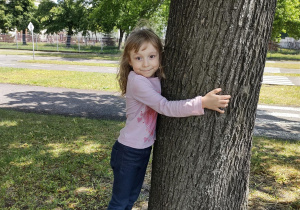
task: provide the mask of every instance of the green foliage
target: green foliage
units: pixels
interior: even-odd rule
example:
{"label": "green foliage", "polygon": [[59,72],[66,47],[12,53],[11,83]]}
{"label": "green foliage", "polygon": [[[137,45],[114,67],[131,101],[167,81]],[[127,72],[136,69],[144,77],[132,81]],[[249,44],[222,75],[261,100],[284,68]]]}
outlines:
{"label": "green foliage", "polygon": [[275,41],[279,41],[281,36],[281,33],[287,33],[289,37],[294,37],[292,38],[299,39],[300,37],[300,1],[298,0],[277,0],[277,3],[275,16],[273,26],[272,34],[271,38]]}
{"label": "green foliage", "polygon": [[55,31],[57,23],[53,20],[55,16],[55,14],[51,11],[56,5],[57,4],[50,0],[43,0],[39,5],[39,6],[35,14],[41,24],[41,28],[43,29],[47,29],[47,32]]}
{"label": "green foliage", "polygon": [[150,19],[151,28],[161,37],[165,36],[164,35],[165,29],[167,28],[169,13],[170,1],[172,0],[165,0],[161,5],[154,13]]}
{"label": "green foliage", "polygon": [[11,28],[12,15],[8,13],[8,10],[7,5],[4,0],[0,0],[0,30],[5,33],[7,32],[9,28]]}
{"label": "green foliage", "polygon": [[88,30],[87,25],[87,18],[88,14],[87,11],[88,4],[83,0],[58,0],[57,4],[50,0],[43,0],[39,6],[37,14],[41,21],[42,28],[47,29],[46,33],[50,34],[52,33],[56,33],[65,29],[66,29],[69,36],[80,31],[84,31],[84,32]]}
{"label": "green foliage", "polygon": [[14,0],[12,1],[8,1],[7,6],[6,14],[9,19],[10,24],[6,25],[8,26],[7,30],[14,30],[16,27],[19,31],[21,30],[25,30],[30,22],[36,22],[38,21],[34,20],[33,14],[34,14],[36,10],[34,6],[33,0]]}
{"label": "green foliage", "polygon": [[125,31],[128,35],[130,31],[134,29],[134,28],[140,20],[145,19],[149,20],[155,12],[163,2],[163,0],[151,0],[147,1],[133,0],[93,0],[93,9],[90,16],[91,21],[93,24],[93,29],[97,28],[103,31],[110,31],[114,26],[120,30],[120,38],[122,39]]}
{"label": "green foliage", "polygon": [[128,33],[132,30],[141,19],[149,19],[161,4],[164,1],[160,0],[156,0],[144,1],[134,0],[126,1],[128,0],[124,0],[119,2],[121,2],[121,3],[118,21],[116,25],[118,29],[119,29]]}
{"label": "green foliage", "polygon": [[120,7],[120,3],[119,5],[118,1],[112,0],[102,0],[100,1],[94,1],[94,6],[91,10],[91,12],[89,17],[90,27],[92,31],[97,31],[104,32],[108,33],[112,31],[116,24],[119,13]]}

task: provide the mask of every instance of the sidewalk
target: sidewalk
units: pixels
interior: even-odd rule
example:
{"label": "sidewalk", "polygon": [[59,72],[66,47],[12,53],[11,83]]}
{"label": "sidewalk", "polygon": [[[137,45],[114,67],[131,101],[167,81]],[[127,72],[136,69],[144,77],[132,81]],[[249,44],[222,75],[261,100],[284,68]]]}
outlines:
{"label": "sidewalk", "polygon": [[78,89],[56,88],[43,87],[39,86],[20,85],[4,84],[0,83],[0,108],[6,108],[23,111],[47,114],[57,114],[71,116],[116,120],[122,121],[126,119],[125,114],[125,103],[124,98],[121,98],[118,93],[110,92],[82,90]]}
{"label": "sidewalk", "polygon": [[[4,108],[16,110],[46,114],[57,114],[61,115],[83,117],[100,119],[125,121],[126,117],[125,110],[125,99],[120,97],[118,93],[112,92],[95,91],[75,89],[42,87],[40,86],[18,85],[4,84],[0,83],[0,108]],[[259,105],[255,125],[254,134],[260,136],[266,136],[274,138],[289,139],[300,140],[300,107],[295,107],[263,106]]]}
{"label": "sidewalk", "polygon": [[[300,77],[295,77],[277,76],[264,76],[263,79],[263,84],[283,85],[291,85],[300,86]],[[281,73],[296,74],[300,74],[300,62],[292,61],[288,62],[280,61],[267,61],[267,63],[290,63],[299,64],[299,69],[289,69],[283,68],[269,67],[265,67],[264,72],[265,73]]]}

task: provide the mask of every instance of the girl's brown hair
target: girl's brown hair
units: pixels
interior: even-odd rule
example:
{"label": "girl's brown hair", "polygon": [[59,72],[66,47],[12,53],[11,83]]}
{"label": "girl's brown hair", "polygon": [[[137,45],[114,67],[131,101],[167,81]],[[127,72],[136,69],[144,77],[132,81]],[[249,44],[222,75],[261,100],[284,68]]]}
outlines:
{"label": "girl's brown hair", "polygon": [[159,68],[156,73],[156,76],[160,78],[165,78],[164,74],[163,69],[161,65],[162,56],[163,52],[163,46],[161,41],[159,37],[150,29],[137,29],[139,30],[134,30],[126,40],[124,50],[121,56],[119,71],[118,70],[117,78],[121,90],[121,94],[123,97],[126,93],[126,90],[129,72],[133,70],[129,63],[130,59],[130,53],[133,49],[136,52],[138,52],[141,46],[146,42],[148,42],[152,44],[156,49],[159,53],[159,60],[160,64]]}

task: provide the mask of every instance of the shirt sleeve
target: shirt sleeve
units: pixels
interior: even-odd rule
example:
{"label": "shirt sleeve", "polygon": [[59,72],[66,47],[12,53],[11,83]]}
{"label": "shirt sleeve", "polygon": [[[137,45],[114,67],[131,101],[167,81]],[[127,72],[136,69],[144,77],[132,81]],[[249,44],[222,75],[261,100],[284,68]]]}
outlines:
{"label": "shirt sleeve", "polygon": [[155,90],[151,82],[147,79],[142,76],[136,76],[132,82],[133,82],[131,86],[132,97],[136,100],[148,106],[160,114],[162,114],[171,117],[185,117],[199,115],[204,115],[204,110],[202,107],[201,95],[191,99],[175,101],[169,101],[159,93]]}

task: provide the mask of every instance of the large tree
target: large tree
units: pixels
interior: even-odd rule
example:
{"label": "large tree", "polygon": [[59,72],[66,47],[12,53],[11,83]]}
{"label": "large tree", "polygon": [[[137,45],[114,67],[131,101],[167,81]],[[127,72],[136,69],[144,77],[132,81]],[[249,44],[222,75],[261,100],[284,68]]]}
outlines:
{"label": "large tree", "polygon": [[58,0],[56,4],[50,0],[43,0],[39,6],[38,11],[38,17],[40,17],[41,21],[42,28],[47,29],[46,33],[50,34],[59,32],[65,29],[68,36],[66,46],[69,47],[70,45],[71,37],[75,32],[75,34],[81,31],[85,32],[88,30],[87,26],[88,26],[87,22],[88,12],[87,14],[88,2],[85,0]]}
{"label": "large tree", "polygon": [[276,41],[280,40],[282,32],[283,33],[288,34],[288,36],[298,39],[300,38],[300,1],[298,0],[278,0],[277,3],[276,11],[274,21],[272,33],[272,40]]}
{"label": "large tree", "polygon": [[35,7],[33,1],[34,0],[12,0],[7,2],[7,17],[9,17],[10,22],[8,30],[14,30],[15,28],[19,31],[22,31],[23,35],[23,43],[25,46],[26,42],[26,30],[29,23],[30,22],[35,22],[33,15],[35,11]]}
{"label": "large tree", "polygon": [[165,29],[166,29],[169,15],[169,10],[170,0],[164,0],[163,2],[157,9],[149,20],[151,27],[160,37],[164,37]]}
{"label": "large tree", "polygon": [[11,26],[11,22],[12,16],[9,14],[8,13],[7,5],[5,0],[0,0],[0,28],[1,32],[2,32],[6,33],[9,29]]}
{"label": "large tree", "polygon": [[157,127],[157,138],[154,148],[151,188],[149,206],[149,210],[183,210],[187,209],[222,210],[238,210],[247,208],[248,185],[250,164],[250,155],[255,116],[263,74],[268,43],[271,32],[273,19],[277,0],[259,0],[237,1],[233,0],[217,1],[201,1],[171,0],[170,12],[165,46],[164,61],[163,65],[166,73],[166,78],[162,83],[162,94],[170,100],[177,100],[189,98],[205,94],[214,88],[221,87],[223,94],[229,94],[233,97],[224,115],[213,111],[205,110],[205,116],[184,118],[171,118],[164,116],[159,116]]}
{"label": "large tree", "polygon": [[125,33],[129,34],[129,33],[136,25],[141,19],[149,19],[161,4],[164,0],[149,0],[145,1],[135,0],[93,0],[93,5],[95,5],[91,15],[92,21],[97,23],[98,27],[97,28],[104,30],[102,31],[107,31],[113,27],[119,28],[120,36],[119,43],[118,45],[120,49],[121,43],[123,37]]}
{"label": "large tree", "polygon": [[121,43],[123,36],[126,31],[127,35],[132,30],[133,30],[137,23],[142,19],[149,19],[151,16],[153,14],[163,1],[164,0],[149,0],[145,1],[135,0],[120,0],[119,2],[121,3],[120,8],[119,15],[116,23],[116,27],[120,30],[119,48],[121,47]]}
{"label": "large tree", "polygon": [[89,18],[90,25],[92,30],[95,31],[104,32],[108,33],[112,31],[116,24],[117,20],[119,16],[120,9],[120,5],[121,5],[119,0],[93,0],[92,5],[91,12]]}

